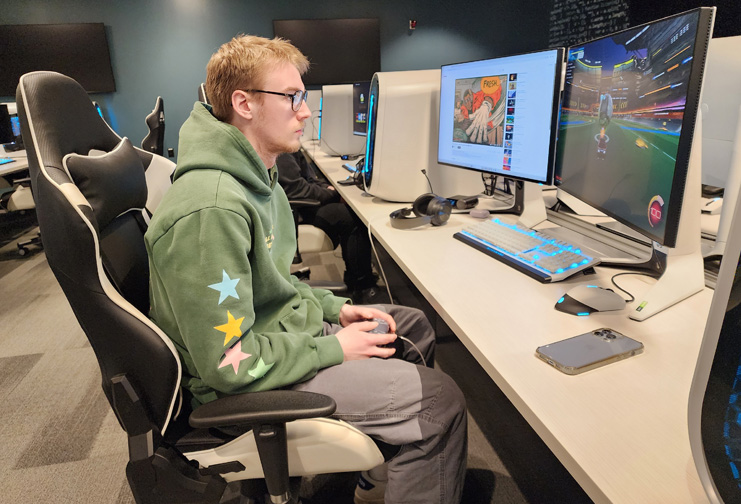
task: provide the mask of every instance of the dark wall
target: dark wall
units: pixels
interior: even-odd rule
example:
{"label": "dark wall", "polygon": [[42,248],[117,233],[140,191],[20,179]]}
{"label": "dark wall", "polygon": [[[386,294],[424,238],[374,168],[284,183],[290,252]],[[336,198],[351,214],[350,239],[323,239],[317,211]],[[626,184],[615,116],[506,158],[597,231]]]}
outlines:
{"label": "dark wall", "polygon": [[713,36],[718,37],[736,36],[741,35],[741,2],[737,0],[718,0],[714,1],[690,0],[673,0],[669,2],[639,0],[630,0],[629,18],[631,27],[698,7],[705,6],[713,6],[717,7]]}
{"label": "dark wall", "polygon": [[[117,92],[90,96],[103,106],[105,117],[116,131],[138,145],[147,132],[144,118],[151,110],[158,95],[164,98],[166,117],[166,147],[177,147],[177,133],[197,98],[197,86],[205,80],[205,66],[211,54],[223,43],[240,32],[273,37],[272,19],[305,19],[378,17],[381,25],[381,63],[383,71],[436,68],[443,64],[484,58],[545,48],[548,44],[549,3],[542,0],[515,0],[481,2],[476,5],[448,0],[435,1],[413,0],[267,0],[125,0],[26,0],[9,3],[3,10],[2,24],[86,22],[102,22],[106,25]],[[413,33],[408,30],[408,19],[417,19],[417,28]],[[4,97],[0,101],[12,101],[14,97]]]}

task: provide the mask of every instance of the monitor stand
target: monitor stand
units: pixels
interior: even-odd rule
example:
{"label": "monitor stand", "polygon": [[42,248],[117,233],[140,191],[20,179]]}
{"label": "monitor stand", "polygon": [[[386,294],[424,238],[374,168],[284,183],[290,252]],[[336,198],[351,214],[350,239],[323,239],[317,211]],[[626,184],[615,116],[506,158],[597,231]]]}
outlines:
{"label": "monitor stand", "polygon": [[547,219],[547,214],[540,184],[510,179],[514,187],[514,201],[512,205],[506,208],[488,209],[490,213],[504,213],[519,215],[518,223],[529,228],[533,228]]}
{"label": "monitor stand", "polygon": [[652,257],[645,263],[638,265],[652,269],[659,277],[656,283],[644,294],[636,297],[636,303],[629,315],[632,320],[642,321],[652,316],[700,291],[705,287],[703,258],[701,250],[700,228],[701,154],[701,130],[702,124],[701,111],[698,110],[683,199],[676,243],[674,247],[666,247],[654,242]]}

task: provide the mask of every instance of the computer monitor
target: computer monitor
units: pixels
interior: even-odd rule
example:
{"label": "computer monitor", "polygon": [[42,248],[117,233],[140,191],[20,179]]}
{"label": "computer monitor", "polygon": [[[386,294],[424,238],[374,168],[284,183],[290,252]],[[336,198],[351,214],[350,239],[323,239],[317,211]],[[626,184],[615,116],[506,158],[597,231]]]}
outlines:
{"label": "computer monitor", "polygon": [[353,135],[365,136],[367,133],[368,105],[370,86],[370,81],[366,82],[353,83]]}
{"label": "computer monitor", "polygon": [[13,130],[14,130],[10,115],[8,111],[8,107],[4,104],[0,104],[0,144],[6,144],[14,142],[16,137]]}
{"label": "computer monitor", "polygon": [[[705,60],[714,18],[715,8],[700,8],[636,27],[569,48],[556,156],[556,181],[560,188],[653,241],[653,258],[635,266],[646,267],[667,281],[655,284],[669,296],[690,295],[703,287],[699,221],[700,179],[701,161],[698,148],[693,149],[696,128],[702,127],[697,119]],[[653,300],[651,309],[646,309],[647,300],[638,301],[638,307],[631,317],[641,320],[664,303]],[[683,262],[685,270],[668,275],[670,262]]]}
{"label": "computer monitor", "polygon": [[[500,176],[522,182],[553,184],[554,170],[555,134],[557,130],[564,55],[564,49],[558,48],[523,54],[442,66],[441,71],[438,152],[438,162]],[[538,205],[539,221],[545,219],[545,209],[538,190],[534,205]],[[513,210],[521,214],[523,210],[520,205]],[[538,222],[527,222],[532,226]]]}
{"label": "computer monitor", "polygon": [[310,70],[303,76],[303,83],[308,86],[335,84],[350,84],[371,79],[374,73],[381,70],[380,20],[376,18],[363,18],[359,19],[327,19],[273,20],[274,36],[290,40],[311,62]]}
{"label": "computer monitor", "polygon": [[694,10],[604,37],[569,49],[556,160],[557,182],[560,188],[660,244],[673,246],[676,242],[695,123],[700,97],[701,80],[711,25],[706,11]]}

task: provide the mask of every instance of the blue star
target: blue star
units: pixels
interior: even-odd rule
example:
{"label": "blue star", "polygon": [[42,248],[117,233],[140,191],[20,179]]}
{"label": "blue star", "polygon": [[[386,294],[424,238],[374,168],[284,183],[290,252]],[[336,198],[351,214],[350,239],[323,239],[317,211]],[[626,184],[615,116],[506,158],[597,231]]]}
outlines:
{"label": "blue star", "polygon": [[208,287],[220,292],[220,296],[218,304],[220,304],[229,296],[236,297],[234,298],[239,299],[239,296],[236,291],[236,286],[240,279],[231,279],[223,269],[223,278],[221,282],[216,284],[209,285]]}

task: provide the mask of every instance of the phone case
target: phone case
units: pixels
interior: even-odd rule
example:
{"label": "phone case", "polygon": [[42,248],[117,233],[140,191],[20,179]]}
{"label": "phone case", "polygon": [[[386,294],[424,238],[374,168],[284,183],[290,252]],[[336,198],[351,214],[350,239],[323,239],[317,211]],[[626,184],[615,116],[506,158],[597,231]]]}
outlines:
{"label": "phone case", "polygon": [[643,344],[618,332],[608,328],[602,328],[563,340],[536,348],[536,356],[557,369],[569,375],[579,374],[598,367],[642,353],[643,349]]}

